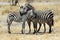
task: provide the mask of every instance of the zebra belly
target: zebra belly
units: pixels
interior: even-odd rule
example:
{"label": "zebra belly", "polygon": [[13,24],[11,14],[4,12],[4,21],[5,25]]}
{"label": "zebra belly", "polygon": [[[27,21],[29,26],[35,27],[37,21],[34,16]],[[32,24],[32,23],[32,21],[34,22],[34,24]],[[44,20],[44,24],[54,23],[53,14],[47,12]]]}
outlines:
{"label": "zebra belly", "polygon": [[31,20],[34,22],[41,23],[46,23],[44,22],[48,21],[43,18],[36,18]]}

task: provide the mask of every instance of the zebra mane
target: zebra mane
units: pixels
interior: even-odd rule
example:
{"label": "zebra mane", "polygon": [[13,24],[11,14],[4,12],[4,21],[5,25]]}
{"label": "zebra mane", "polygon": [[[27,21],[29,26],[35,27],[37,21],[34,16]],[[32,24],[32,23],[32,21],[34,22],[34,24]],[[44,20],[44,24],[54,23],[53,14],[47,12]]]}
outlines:
{"label": "zebra mane", "polygon": [[32,10],[30,9],[34,10],[34,7],[28,3],[25,4],[25,6],[29,9],[27,10]]}

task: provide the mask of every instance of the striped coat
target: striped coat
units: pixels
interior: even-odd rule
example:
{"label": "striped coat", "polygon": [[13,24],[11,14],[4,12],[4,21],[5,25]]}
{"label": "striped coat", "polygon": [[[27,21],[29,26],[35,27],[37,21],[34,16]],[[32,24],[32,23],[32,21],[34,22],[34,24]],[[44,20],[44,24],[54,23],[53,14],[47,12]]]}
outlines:
{"label": "striped coat", "polygon": [[[32,19],[31,17],[32,22],[36,22],[37,23],[38,22],[40,24],[44,24],[45,25],[46,22],[49,26],[49,33],[51,33],[51,26],[55,25],[54,24],[54,18],[53,20],[54,15],[52,11],[51,10],[47,10],[41,11],[42,10],[38,11],[34,11],[33,14]],[[46,28],[44,26],[45,29],[46,32]],[[39,27],[38,32],[40,29]],[[34,17],[34,15],[35,15],[35,16]]]}

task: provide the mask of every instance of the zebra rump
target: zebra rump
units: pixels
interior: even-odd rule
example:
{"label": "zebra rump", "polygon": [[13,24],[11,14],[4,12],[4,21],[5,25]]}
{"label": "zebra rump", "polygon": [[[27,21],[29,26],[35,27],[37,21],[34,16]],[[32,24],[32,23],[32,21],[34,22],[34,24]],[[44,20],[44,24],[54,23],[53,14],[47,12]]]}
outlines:
{"label": "zebra rump", "polygon": [[53,14],[52,10],[47,10],[41,11],[42,10],[35,12],[38,17],[39,15],[40,20],[43,20],[45,23],[45,21],[50,23],[48,24],[51,24],[52,27],[54,24],[54,19],[53,21],[54,13]]}
{"label": "zebra rump", "polygon": [[52,27],[54,24],[54,19],[53,21],[54,14],[50,9],[48,13],[46,13],[46,20],[48,20]]}
{"label": "zebra rump", "polygon": [[10,12],[8,16],[8,19],[11,21],[20,22],[21,21],[21,17],[19,13],[11,12]]}

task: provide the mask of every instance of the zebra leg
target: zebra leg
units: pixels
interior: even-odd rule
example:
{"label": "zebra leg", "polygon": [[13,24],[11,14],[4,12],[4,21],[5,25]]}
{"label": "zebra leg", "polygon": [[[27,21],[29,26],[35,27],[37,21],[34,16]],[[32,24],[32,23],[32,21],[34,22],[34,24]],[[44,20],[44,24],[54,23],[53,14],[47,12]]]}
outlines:
{"label": "zebra leg", "polygon": [[45,22],[44,25],[44,34],[46,31]]}
{"label": "zebra leg", "polygon": [[10,28],[12,21],[7,20],[8,26],[8,33],[11,33]]}
{"label": "zebra leg", "polygon": [[51,23],[50,22],[46,23],[49,25],[49,32],[50,34],[52,30],[51,29]]}
{"label": "zebra leg", "polygon": [[21,31],[23,35],[25,32],[25,22],[23,22],[22,27],[22,31]]}
{"label": "zebra leg", "polygon": [[33,34],[35,34],[36,33],[37,35],[37,23],[33,22],[34,30]]}
{"label": "zebra leg", "polygon": [[39,23],[39,29],[36,31],[39,32],[41,27],[41,23]]}
{"label": "zebra leg", "polygon": [[51,33],[52,32],[51,27],[51,25],[49,25],[49,33]]}
{"label": "zebra leg", "polygon": [[12,24],[8,24],[8,33],[11,33],[10,29],[10,25]]}
{"label": "zebra leg", "polygon": [[18,2],[18,0],[13,0],[15,1],[14,4],[16,6]]}
{"label": "zebra leg", "polygon": [[23,35],[25,32],[25,22],[27,19],[26,15],[23,15],[22,18],[22,23],[23,21],[22,26],[22,30],[21,31]]}
{"label": "zebra leg", "polygon": [[31,21],[28,20],[27,22],[29,27],[29,33],[31,33]]}

